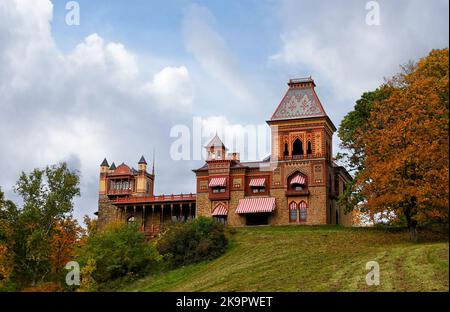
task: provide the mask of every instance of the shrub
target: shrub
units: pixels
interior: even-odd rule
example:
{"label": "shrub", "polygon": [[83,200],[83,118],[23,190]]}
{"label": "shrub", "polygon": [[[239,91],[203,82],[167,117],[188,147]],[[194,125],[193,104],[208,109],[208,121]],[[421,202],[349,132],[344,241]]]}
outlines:
{"label": "shrub", "polygon": [[162,233],[157,242],[157,249],[170,266],[174,267],[187,264],[199,262],[203,260],[210,260],[215,258],[224,253],[227,247],[228,243],[226,232],[226,227],[222,224],[215,222],[212,218],[200,217],[185,223],[176,223],[170,226],[166,231]]}
{"label": "shrub", "polygon": [[80,251],[80,259],[81,269],[84,273],[88,272],[83,284],[83,274],[81,277],[84,290],[90,285],[94,285],[111,281],[125,276],[130,277],[140,276],[144,275],[157,267],[160,257],[153,243],[145,240],[144,234],[138,231],[138,224],[132,224],[118,225],[116,224],[101,232],[89,237]]}

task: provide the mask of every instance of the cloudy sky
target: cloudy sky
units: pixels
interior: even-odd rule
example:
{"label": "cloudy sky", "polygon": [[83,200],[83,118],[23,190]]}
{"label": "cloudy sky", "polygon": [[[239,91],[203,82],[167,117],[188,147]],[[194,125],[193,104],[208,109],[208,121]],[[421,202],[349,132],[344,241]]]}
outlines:
{"label": "cloudy sky", "polygon": [[[78,1],[80,12],[80,25],[67,25],[67,0],[2,0],[0,4],[0,185],[8,198],[18,200],[12,189],[21,171],[28,172],[34,168],[65,161],[81,173],[81,197],[76,202],[75,215],[93,214],[97,209],[98,175],[99,165],[104,157],[118,164],[124,162],[136,167],[142,153],[150,163],[153,148],[156,152],[156,193],[195,192],[194,176],[190,169],[203,165],[201,160],[171,160],[170,148],[176,139],[170,136],[171,129],[178,124],[192,130],[194,117],[199,118],[204,129],[212,132],[231,125],[238,131],[246,126],[263,125],[283,96],[289,78],[311,76],[316,80],[318,94],[329,116],[337,126],[362,92],[374,89],[387,77],[398,71],[400,65],[427,55],[430,49],[448,47],[448,0],[413,0],[379,1],[379,25],[367,25],[367,14],[374,11],[366,9],[367,1],[303,1],[299,0],[195,1],[180,0],[168,1]],[[208,140],[210,133],[203,132],[202,143]],[[338,151],[338,142],[335,136],[334,150]]]}

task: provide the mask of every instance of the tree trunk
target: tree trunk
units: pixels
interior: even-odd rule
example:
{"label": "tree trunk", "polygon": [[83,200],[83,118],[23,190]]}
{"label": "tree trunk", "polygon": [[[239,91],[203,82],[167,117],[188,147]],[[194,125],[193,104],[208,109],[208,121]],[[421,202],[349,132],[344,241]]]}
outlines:
{"label": "tree trunk", "polygon": [[414,215],[415,209],[415,198],[413,198],[408,204],[408,205],[405,211],[405,216],[407,220],[407,223],[410,235],[410,240],[416,242],[417,240],[417,221],[412,218],[413,213]]}

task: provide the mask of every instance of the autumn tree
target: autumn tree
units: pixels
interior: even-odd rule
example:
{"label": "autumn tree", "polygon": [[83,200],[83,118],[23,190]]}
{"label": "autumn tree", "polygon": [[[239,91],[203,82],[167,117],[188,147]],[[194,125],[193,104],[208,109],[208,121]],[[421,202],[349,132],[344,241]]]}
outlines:
{"label": "autumn tree", "polygon": [[61,271],[64,272],[63,270],[67,262],[72,261],[76,256],[77,248],[81,247],[82,242],[81,240],[81,236],[85,231],[71,215],[70,215],[65,218],[58,220],[52,232],[50,239],[50,251],[49,258],[51,266],[51,273],[58,276]]}
{"label": "autumn tree", "polygon": [[[44,169],[35,169],[29,174],[22,173],[15,187],[15,191],[22,197],[23,205],[21,209],[10,203],[1,209],[0,220],[0,229],[1,241],[5,244],[9,254],[14,259],[10,277],[23,286],[30,284],[34,286],[37,282],[45,280],[52,270],[52,263],[57,264],[66,257],[69,240],[75,237],[74,233],[75,229],[73,222],[66,220],[71,220],[70,215],[73,209],[73,198],[81,193],[78,188],[79,180],[77,172],[69,170],[66,164],[62,163],[58,165],[48,166]],[[55,243],[58,237],[62,237],[62,242]]]}
{"label": "autumn tree", "polygon": [[409,66],[408,69],[388,80],[383,87],[391,90],[386,98],[373,102],[369,116],[363,126],[357,128],[353,137],[353,145],[363,150],[360,170],[351,191],[359,194],[363,199],[362,204],[368,211],[398,218],[403,216],[411,232],[411,237],[416,240],[417,224],[433,221],[448,223],[448,181],[448,116],[448,49],[433,50],[428,56]]}

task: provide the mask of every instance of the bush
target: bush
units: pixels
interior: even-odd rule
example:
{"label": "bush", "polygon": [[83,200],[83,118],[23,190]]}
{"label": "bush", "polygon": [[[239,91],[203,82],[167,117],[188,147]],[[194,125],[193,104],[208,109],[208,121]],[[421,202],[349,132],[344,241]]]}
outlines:
{"label": "bush", "polygon": [[115,225],[111,226],[103,232],[90,236],[80,251],[80,259],[81,271],[85,273],[84,282],[83,275],[81,277],[84,290],[88,290],[89,286],[107,282],[124,277],[133,277],[142,276],[157,268],[160,257],[153,243],[145,240],[144,234],[138,231],[138,224],[127,224],[123,225]]}
{"label": "bush", "polygon": [[176,223],[170,226],[166,231],[162,233],[157,242],[156,248],[170,266],[175,267],[182,265],[199,262],[203,260],[210,260],[216,258],[225,252],[228,244],[226,232],[226,227],[222,224],[215,222],[212,218],[200,217],[185,223]]}

